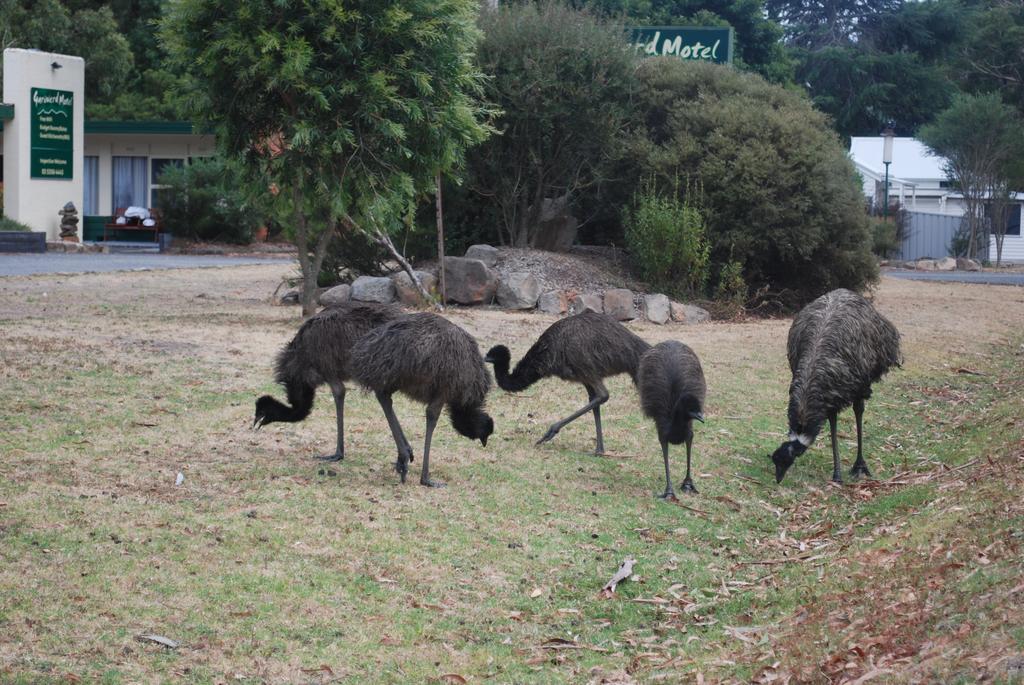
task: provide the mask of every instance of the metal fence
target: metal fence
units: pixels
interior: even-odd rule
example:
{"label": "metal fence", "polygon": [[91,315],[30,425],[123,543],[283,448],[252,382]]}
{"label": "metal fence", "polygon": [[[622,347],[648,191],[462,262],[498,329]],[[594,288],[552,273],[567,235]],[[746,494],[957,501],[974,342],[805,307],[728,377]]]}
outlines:
{"label": "metal fence", "polygon": [[[913,260],[921,258],[941,258],[950,255],[950,246],[956,233],[960,228],[962,217],[930,213],[906,211],[905,234],[902,241],[901,248],[896,258],[902,260]],[[988,256],[987,235],[981,235],[978,250],[979,254]]]}

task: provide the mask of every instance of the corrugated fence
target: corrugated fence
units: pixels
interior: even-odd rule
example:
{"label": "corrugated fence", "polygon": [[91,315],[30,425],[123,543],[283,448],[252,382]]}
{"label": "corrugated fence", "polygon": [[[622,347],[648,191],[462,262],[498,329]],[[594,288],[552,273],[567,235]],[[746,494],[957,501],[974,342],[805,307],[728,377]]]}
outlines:
{"label": "corrugated fence", "polygon": [[[941,258],[950,255],[949,247],[961,223],[962,217],[920,212],[907,212],[907,225],[906,234],[903,239],[900,252],[896,259],[911,260],[928,257],[933,258]],[[987,256],[987,235],[980,236],[979,254]]]}

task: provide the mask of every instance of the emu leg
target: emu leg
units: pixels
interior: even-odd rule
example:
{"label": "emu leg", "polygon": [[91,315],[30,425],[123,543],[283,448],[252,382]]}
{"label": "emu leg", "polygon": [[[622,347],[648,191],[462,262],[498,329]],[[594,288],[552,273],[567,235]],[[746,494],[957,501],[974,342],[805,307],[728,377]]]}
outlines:
{"label": "emu leg", "polygon": [[834,467],[832,479],[834,482],[842,484],[843,483],[840,465],[840,460],[837,445],[837,427],[836,429],[837,413],[831,412],[828,418],[830,426],[831,443],[833,458],[833,463]]}
{"label": "emu leg", "polygon": [[849,474],[855,478],[863,477],[870,478],[872,477],[862,453],[862,420],[864,408],[864,399],[858,399],[853,404],[853,408],[856,419],[857,435],[857,455],[856,460]]}
{"label": "emu leg", "polygon": [[395,467],[400,476],[401,482],[405,482],[408,469],[408,464],[412,458],[411,449],[405,437],[396,415],[394,413],[390,393],[377,392],[376,396],[381,406],[387,420],[398,450],[398,456]]}
{"label": "emu leg", "polygon": [[[594,394],[589,403],[579,410],[564,419],[557,422],[551,425],[546,433],[535,445],[539,445],[549,441],[555,437],[562,428],[581,416],[595,409],[608,400],[609,395],[602,383],[594,388]],[[603,441],[599,443],[600,447],[599,452],[603,447]],[[598,435],[600,441],[600,428],[598,428]]]}
{"label": "emu leg", "polygon": [[660,496],[660,498],[665,499],[674,498],[675,494],[673,488],[670,474],[668,441],[666,439],[659,436],[662,449],[666,483],[665,490]]}
{"label": "emu leg", "polygon": [[698,491],[695,487],[691,478],[691,458],[692,436],[686,440],[687,465],[685,477],[680,487],[683,492],[698,494]]}
{"label": "emu leg", "polygon": [[337,436],[336,441],[336,452],[332,454],[315,457],[318,460],[326,462],[336,462],[344,460],[344,405],[346,390],[344,384],[332,384],[331,388],[335,403],[336,409]]}
{"label": "emu leg", "polygon": [[446,485],[442,482],[429,479],[429,460],[431,439],[443,407],[443,402],[439,401],[435,401],[429,405],[426,410],[426,428],[421,471],[420,484],[429,487],[433,487],[438,488]]}
{"label": "emu leg", "polygon": [[[600,455],[604,454],[603,436],[600,409],[600,405],[593,407],[593,411],[596,433],[596,445],[595,454]],[[592,403],[597,394],[593,387],[586,385],[589,399]]]}

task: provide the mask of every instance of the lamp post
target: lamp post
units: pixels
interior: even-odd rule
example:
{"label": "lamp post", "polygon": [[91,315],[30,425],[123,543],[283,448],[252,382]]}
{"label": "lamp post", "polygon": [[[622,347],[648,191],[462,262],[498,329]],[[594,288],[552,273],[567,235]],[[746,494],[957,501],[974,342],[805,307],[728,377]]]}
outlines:
{"label": "lamp post", "polygon": [[895,132],[893,123],[889,122],[881,133],[883,140],[883,163],[885,166],[885,173],[883,207],[883,219],[887,219],[888,215],[889,195],[889,167],[892,161],[893,143]]}

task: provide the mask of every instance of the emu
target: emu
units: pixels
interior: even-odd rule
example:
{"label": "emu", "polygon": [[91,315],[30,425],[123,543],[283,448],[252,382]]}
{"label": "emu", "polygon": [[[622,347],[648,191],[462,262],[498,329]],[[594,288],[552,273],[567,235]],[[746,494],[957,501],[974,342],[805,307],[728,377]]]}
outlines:
{"label": "emu", "polygon": [[360,339],[370,331],[401,315],[401,311],[393,306],[352,302],[326,308],[305,321],[291,341],[280,352],[276,361],[275,380],[286,388],[288,406],[266,394],[256,401],[253,429],[275,422],[298,422],[304,420],[310,413],[318,386],[325,383],[330,386],[335,401],[337,430],[336,452],[316,458],[323,461],[341,461],[344,457],[344,404],[346,391],[345,382],[350,379],[348,363],[351,350]]}
{"label": "emu", "polygon": [[596,431],[596,454],[604,453],[600,408],[610,397],[603,382],[604,378],[628,372],[636,385],[640,358],[651,346],[610,317],[589,310],[555,322],[539,338],[509,374],[510,352],[506,346],[500,345],[491,348],[484,360],[493,363],[497,385],[507,392],[520,392],[545,377],[555,376],[564,380],[582,384],[588,393],[589,401],[585,406],[567,417],[551,425],[546,433],[536,444],[540,445],[552,439],[568,424],[588,412],[593,411]]}
{"label": "emu", "polygon": [[827,417],[830,427],[833,462],[833,482],[842,483],[836,435],[836,421],[838,413],[852,404],[857,425],[857,458],[849,474],[853,477],[872,477],[862,453],[862,419],[865,401],[871,397],[871,386],[893,367],[901,364],[899,334],[895,327],[861,296],[846,289],[837,289],[820,297],[805,307],[795,318],[788,335],[788,359],[792,374],[788,411],[789,437],[771,456],[775,469],[776,481],[780,483],[793,462],[813,443]]}
{"label": "emu", "polygon": [[661,498],[667,499],[675,496],[670,475],[668,445],[685,443],[687,460],[686,475],[680,486],[683,492],[698,493],[691,478],[691,451],[693,436],[693,420],[704,422],[703,408],[706,395],[706,384],[701,365],[697,356],[688,346],[680,342],[671,340],[657,344],[641,357],[639,366],[638,383],[641,404],[644,414],[653,419],[656,425],[662,449],[665,473],[666,486]]}
{"label": "emu", "polygon": [[417,313],[402,316],[368,333],[352,350],[349,364],[352,377],[362,385],[375,393],[387,420],[398,450],[398,458],[395,466],[404,484],[412,453],[392,406],[392,393],[399,392],[426,405],[426,425],[420,483],[429,487],[443,487],[444,483],[430,479],[429,461],[432,436],[442,409],[447,405],[452,425],[459,434],[471,439],[478,439],[485,447],[494,427],[493,419],[482,410],[491,382],[474,338],[460,327],[438,315],[430,313]]}

